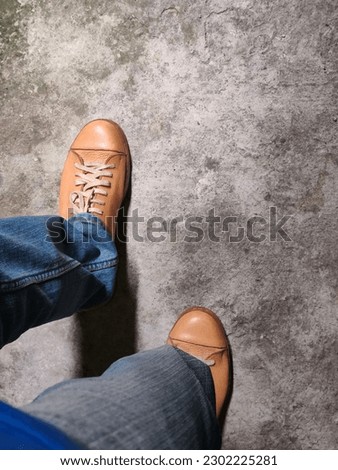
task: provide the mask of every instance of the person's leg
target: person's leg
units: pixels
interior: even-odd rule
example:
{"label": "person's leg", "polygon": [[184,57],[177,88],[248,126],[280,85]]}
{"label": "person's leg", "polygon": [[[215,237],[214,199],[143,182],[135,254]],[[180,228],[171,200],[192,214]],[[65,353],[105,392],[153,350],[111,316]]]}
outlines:
{"label": "person's leg", "polygon": [[67,220],[57,216],[24,217],[0,219],[0,347],[15,340],[27,329],[55,320],[66,317],[81,309],[86,309],[103,302],[111,297],[115,281],[117,266],[117,252],[114,242],[99,219],[89,214],[83,214]]}
{"label": "person's leg", "polygon": [[221,413],[229,388],[229,350],[226,336],[222,324],[213,312],[203,308],[195,307],[184,312],[175,324],[168,337],[168,345],[121,359],[112,365],[101,377],[73,380],[61,383],[45,391],[32,403],[23,408],[27,413],[54,425],[65,432],[73,439],[92,449],[216,449],[220,447],[220,431],[217,418]]}
{"label": "person's leg", "polygon": [[130,170],[130,156],[127,140],[122,130],[116,123],[105,120],[96,120],[89,123],[81,130],[69,150],[61,180],[59,212],[62,217],[19,217],[0,220],[0,347],[14,340],[29,328],[73,314],[77,310],[86,309],[106,301],[112,294],[116,275],[117,255],[114,242],[115,220],[128,186]]}
{"label": "person's leg", "polygon": [[220,431],[215,412],[215,402],[212,378],[207,365],[182,351],[167,345],[160,348],[132,355],[115,362],[101,377],[71,380],[57,385],[46,391],[30,404],[22,408],[24,412],[52,424],[66,433],[69,437],[80,442],[90,449],[214,449],[220,448]]}

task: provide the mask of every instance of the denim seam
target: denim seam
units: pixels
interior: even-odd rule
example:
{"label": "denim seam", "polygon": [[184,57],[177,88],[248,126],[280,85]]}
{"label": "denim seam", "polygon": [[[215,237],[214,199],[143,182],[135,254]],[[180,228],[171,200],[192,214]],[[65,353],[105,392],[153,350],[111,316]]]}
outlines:
{"label": "denim seam", "polygon": [[89,271],[96,271],[98,270],[116,266],[118,263],[118,259],[117,257],[113,259],[106,261],[96,263],[82,264],[82,267]]}
{"label": "denim seam", "polygon": [[26,276],[18,279],[14,281],[13,280],[0,283],[0,292],[10,292],[27,287],[28,286],[34,284],[48,281],[56,278],[79,267],[83,267],[85,269],[89,271],[95,271],[115,266],[117,265],[117,258],[107,261],[85,265],[81,265],[81,263],[77,261],[72,261],[61,267],[54,269],[41,273],[30,276]]}
{"label": "denim seam", "polygon": [[5,291],[15,290],[37,282],[43,282],[52,278],[54,278],[75,268],[81,265],[78,261],[71,261],[63,266],[46,271],[32,275],[16,279],[17,280],[3,281],[0,285],[0,291],[4,292]]}

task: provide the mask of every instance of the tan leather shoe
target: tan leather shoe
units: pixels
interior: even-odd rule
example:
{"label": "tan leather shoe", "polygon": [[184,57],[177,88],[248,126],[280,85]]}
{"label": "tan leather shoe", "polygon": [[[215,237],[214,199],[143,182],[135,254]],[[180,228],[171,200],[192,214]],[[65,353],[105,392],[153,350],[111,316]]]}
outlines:
{"label": "tan leather shoe", "polygon": [[220,416],[227,394],[229,387],[229,373],[230,365],[228,341],[222,324],[216,314],[210,310],[202,307],[193,307],[184,311],[177,320],[169,334],[167,341],[168,344],[180,349],[191,355],[203,360],[208,365],[209,365],[214,384],[216,401],[216,415]]}
{"label": "tan leather shoe", "polygon": [[83,213],[90,213],[101,219],[110,233],[114,236],[116,223],[115,218],[128,188],[130,173],[130,156],[128,143],[125,134],[117,124],[108,120],[95,120],[88,123],[80,132],[71,146],[65,164],[61,180],[59,204],[59,212],[61,216],[67,219],[73,215]]}

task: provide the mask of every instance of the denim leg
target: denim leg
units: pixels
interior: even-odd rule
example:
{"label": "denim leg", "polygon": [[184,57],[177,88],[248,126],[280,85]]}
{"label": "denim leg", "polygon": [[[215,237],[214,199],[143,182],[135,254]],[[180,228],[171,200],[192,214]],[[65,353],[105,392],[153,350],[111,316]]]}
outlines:
{"label": "denim leg", "polygon": [[101,377],[91,378],[75,379],[57,384],[44,392],[30,404],[24,407],[24,411],[53,425],[62,430],[70,437],[91,449],[219,449],[221,442],[220,430],[215,412],[215,403],[213,383],[209,367],[197,359],[170,346],[165,346],[126,357],[114,363]]}
{"label": "denim leg", "polygon": [[0,347],[13,341],[28,329],[48,322],[66,317],[81,309],[86,309],[104,302],[110,298],[114,288],[117,266],[117,253],[115,245],[99,219],[89,214],[83,214],[67,220],[57,216],[20,217],[0,219]]}

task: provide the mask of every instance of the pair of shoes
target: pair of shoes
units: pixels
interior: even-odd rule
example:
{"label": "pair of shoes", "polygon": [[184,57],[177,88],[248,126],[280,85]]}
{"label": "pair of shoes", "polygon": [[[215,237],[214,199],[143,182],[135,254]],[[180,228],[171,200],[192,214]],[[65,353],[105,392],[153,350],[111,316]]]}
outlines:
{"label": "pair of shoes", "polygon": [[[117,214],[128,188],[130,173],[130,155],[128,143],[125,135],[121,128],[114,122],[106,120],[96,120],[87,124],[80,132],[71,146],[65,164],[61,180],[59,210],[60,215],[67,219],[75,214],[90,213],[100,219],[113,238],[116,230],[116,222]],[[204,362],[209,366],[214,385],[216,404],[216,415],[220,416],[225,402],[229,387],[229,369],[230,365],[228,341],[222,324],[218,317],[212,311],[202,307],[193,307],[184,311],[180,316],[169,333],[167,344],[180,349]]]}

